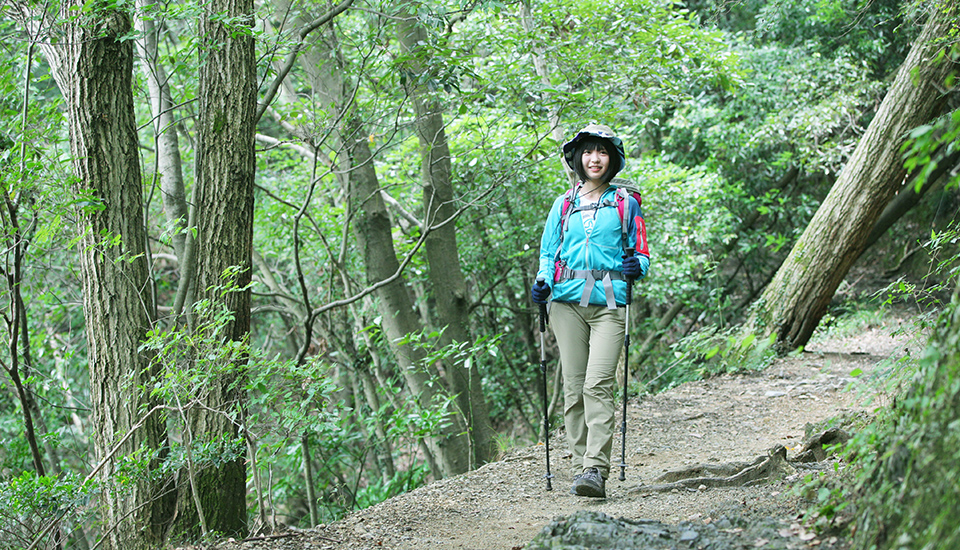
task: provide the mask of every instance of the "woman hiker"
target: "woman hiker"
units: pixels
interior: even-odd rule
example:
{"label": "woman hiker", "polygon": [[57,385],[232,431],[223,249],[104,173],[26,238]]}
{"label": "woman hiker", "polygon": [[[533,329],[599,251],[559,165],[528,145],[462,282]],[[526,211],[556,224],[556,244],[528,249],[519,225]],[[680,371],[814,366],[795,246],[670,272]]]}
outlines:
{"label": "woman hiker", "polygon": [[579,178],[573,189],[555,200],[548,214],[542,235],[537,280],[532,289],[532,300],[539,305],[550,301],[550,320],[559,347],[563,378],[565,431],[571,452],[574,480],[571,493],[582,496],[606,498],[605,481],[609,474],[615,419],[616,372],[625,334],[625,308],[628,280],[643,279],[650,263],[641,208],[638,198],[612,185],[610,180],[625,167],[626,161],[622,142],[607,125],[590,124],[581,130],[562,148],[564,160]]}

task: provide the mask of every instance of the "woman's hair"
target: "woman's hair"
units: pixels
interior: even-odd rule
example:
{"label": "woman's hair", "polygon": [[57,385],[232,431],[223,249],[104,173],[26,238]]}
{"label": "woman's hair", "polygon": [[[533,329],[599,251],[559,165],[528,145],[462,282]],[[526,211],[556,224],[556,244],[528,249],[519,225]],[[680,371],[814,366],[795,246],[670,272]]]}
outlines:
{"label": "woman's hair", "polygon": [[610,159],[606,172],[602,175],[601,179],[603,183],[608,183],[616,175],[617,169],[615,163],[619,162],[616,150],[609,141],[603,138],[592,136],[584,136],[576,145],[573,157],[573,167],[576,174],[580,181],[587,181],[586,171],[582,163],[582,156],[584,152],[599,150],[606,151]]}

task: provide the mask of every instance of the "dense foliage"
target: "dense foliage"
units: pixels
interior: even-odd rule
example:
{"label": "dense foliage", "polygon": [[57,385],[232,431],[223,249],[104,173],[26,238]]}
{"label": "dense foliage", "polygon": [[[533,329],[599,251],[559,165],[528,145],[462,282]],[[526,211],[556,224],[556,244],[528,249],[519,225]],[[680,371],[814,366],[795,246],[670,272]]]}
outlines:
{"label": "dense foliage", "polygon": [[[960,507],[960,467],[957,460],[957,451],[960,441],[957,426],[960,410],[960,285],[956,285],[951,302],[932,326],[933,334],[923,354],[915,364],[910,364],[900,373],[903,384],[892,407],[884,412],[876,423],[861,432],[847,450],[859,474],[849,496],[855,497],[854,542],[857,548],[950,548],[960,544],[960,534],[956,527],[956,514]],[[946,233],[946,240],[956,242],[957,232],[953,229]],[[954,255],[944,259],[955,267],[958,257]]]}
{"label": "dense foliage", "polygon": [[[363,205],[350,200],[352,162],[338,133],[358,119],[390,214],[392,239],[420,328],[396,344],[417,350],[424,373],[476,368],[501,447],[536,441],[539,431],[537,314],[528,297],[545,210],[567,184],[550,118],[557,115],[564,136],[594,119],[615,127],[629,148],[625,176],[640,183],[654,264],[649,278],[637,287],[631,367],[634,391],[658,391],[687,379],[764,364],[769,343],[737,340],[731,334],[803,230],[869,121],[916,32],[914,6],[891,0],[673,1],[629,0],[619,3],[419,3],[414,7],[426,36],[415,53],[401,48],[396,37],[401,6],[361,1],[303,40],[299,33],[326,8],[311,2],[265,2],[257,5],[258,79],[264,96],[288,57],[299,56],[258,123],[252,330],[247,341],[224,346],[220,332],[229,316],[208,301],[195,304],[192,331],[179,324],[174,305],[181,276],[175,240],[187,230],[164,211],[156,114],[150,108],[149,72],[164,68],[188,198],[194,181],[198,42],[194,25],[202,6],[190,2],[139,6],[134,16],[160,28],[159,56],[152,64],[144,55],[135,70],[145,208],[158,323],[144,338],[143,350],[153,350],[165,376],[144,389],[163,405],[142,414],[163,414],[171,434],[160,477],[246,456],[249,463],[249,507],[254,524],[316,525],[410,489],[439,474],[423,444],[460,406],[449,394],[424,407],[402,376],[372,285],[355,231]],[[0,181],[3,191],[4,285],[0,290],[6,343],[0,354],[7,400],[0,401],[0,502],[0,547],[25,547],[56,525],[71,548],[94,544],[98,533],[91,435],[89,387],[76,249],[76,211],[96,204],[72,193],[64,105],[40,49],[56,42],[49,20],[8,1],[0,13],[3,65],[0,76]],[[428,227],[411,84],[441,111],[451,156],[457,251],[468,294],[470,341],[446,343],[422,242]],[[245,426],[239,440],[194,443],[187,418],[212,377],[234,368],[243,357],[246,410],[222,410]],[[956,215],[957,186],[946,186],[902,221],[897,238],[878,241],[867,261],[900,269],[913,251],[902,249]],[[955,125],[944,122],[916,131],[912,162],[922,169],[932,164],[924,152],[956,141]],[[146,475],[151,456],[128,456],[119,471],[127,476]],[[921,372],[944,382],[938,400],[956,383],[933,358]],[[929,398],[901,403],[910,418],[927,418]],[[932,286],[947,277],[924,282],[903,269],[904,282]],[[31,449],[26,424],[32,425],[39,447]],[[840,301],[861,297],[852,289]]]}

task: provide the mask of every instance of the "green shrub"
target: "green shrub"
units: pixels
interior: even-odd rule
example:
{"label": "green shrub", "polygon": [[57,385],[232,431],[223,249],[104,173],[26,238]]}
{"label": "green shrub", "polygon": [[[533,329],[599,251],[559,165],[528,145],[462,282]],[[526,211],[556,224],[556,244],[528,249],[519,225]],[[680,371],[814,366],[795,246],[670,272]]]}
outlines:
{"label": "green shrub", "polygon": [[954,300],[941,317],[937,329],[919,364],[919,368],[887,414],[873,428],[860,434],[848,450],[861,470],[853,490],[857,505],[853,547],[865,549],[932,548],[960,548],[960,534],[955,519],[960,516],[960,383],[960,305],[955,292]]}
{"label": "green shrub", "polygon": [[[821,521],[825,518],[834,524],[834,514],[853,504],[844,521],[850,520],[853,549],[874,550],[960,548],[960,533],[955,519],[960,516],[960,350],[960,286],[958,282],[956,242],[958,234],[954,226],[941,233],[934,233],[927,244],[934,259],[931,273],[938,276],[938,284],[920,290],[901,281],[895,282],[886,292],[888,304],[907,295],[924,311],[915,320],[921,325],[934,318],[931,337],[922,355],[917,359],[906,357],[885,371],[889,374],[887,380],[877,380],[895,399],[890,407],[878,410],[877,418],[855,434],[844,451],[845,462],[851,466],[851,475],[838,477],[835,482],[808,480],[806,491],[818,490],[817,501],[808,512],[808,517]],[[936,295],[945,288],[953,288],[952,301],[944,307]]]}

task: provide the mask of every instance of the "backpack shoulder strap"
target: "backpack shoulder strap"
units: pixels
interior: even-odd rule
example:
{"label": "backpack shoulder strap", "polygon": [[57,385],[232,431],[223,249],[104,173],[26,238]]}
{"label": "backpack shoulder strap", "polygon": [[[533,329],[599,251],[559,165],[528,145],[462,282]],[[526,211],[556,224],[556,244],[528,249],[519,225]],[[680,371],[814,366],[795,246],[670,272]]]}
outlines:
{"label": "backpack shoulder strap", "polygon": [[637,187],[628,181],[618,178],[612,181],[617,185],[616,194],[616,200],[617,208],[621,221],[621,230],[622,246],[625,251],[628,247],[628,242],[627,237],[629,220],[626,214],[629,210],[629,200],[631,197],[635,199],[640,207],[642,207],[642,198]]}
{"label": "backpack shoulder strap", "polygon": [[564,195],[564,199],[561,206],[560,219],[560,238],[561,246],[567,227],[569,218],[573,210],[571,207],[574,200],[582,186],[582,182],[578,182],[576,185],[568,189],[567,190]]}

